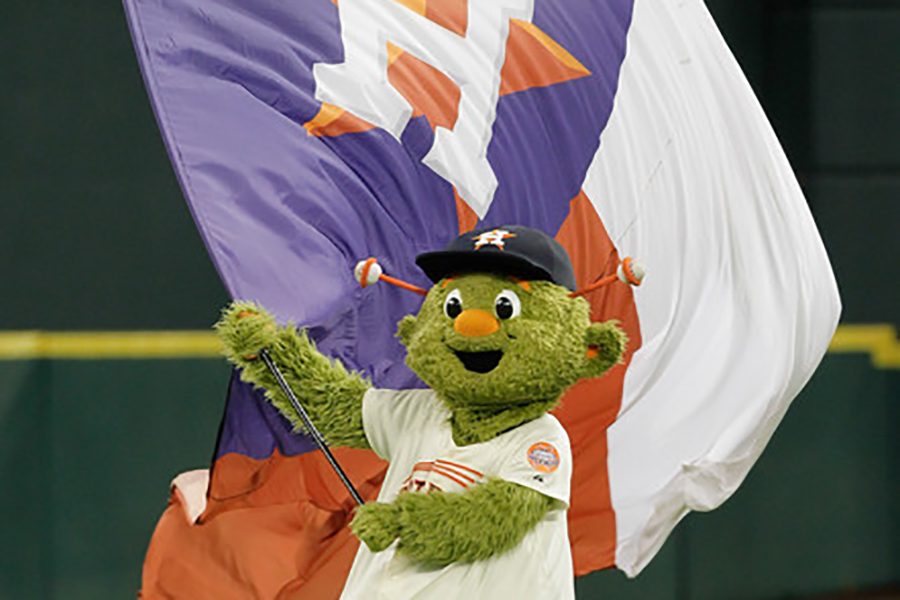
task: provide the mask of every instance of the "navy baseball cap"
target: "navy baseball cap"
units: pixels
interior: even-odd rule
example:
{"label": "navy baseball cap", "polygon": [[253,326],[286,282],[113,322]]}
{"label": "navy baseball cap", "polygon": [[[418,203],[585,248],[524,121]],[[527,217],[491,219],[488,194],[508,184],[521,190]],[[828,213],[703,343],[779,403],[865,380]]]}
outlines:
{"label": "navy baseball cap", "polygon": [[527,280],[546,280],[574,291],[576,284],[573,268],[566,250],[553,238],[539,230],[523,226],[508,225],[497,227],[480,229],[463,234],[450,243],[444,250],[424,253],[417,256],[416,263],[434,283],[448,276],[474,272],[491,272],[515,276]]}

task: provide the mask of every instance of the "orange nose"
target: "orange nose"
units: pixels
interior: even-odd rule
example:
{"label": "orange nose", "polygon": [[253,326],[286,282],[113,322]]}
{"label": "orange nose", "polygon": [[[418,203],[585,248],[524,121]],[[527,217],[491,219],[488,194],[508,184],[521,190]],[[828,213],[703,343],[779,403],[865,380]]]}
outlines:
{"label": "orange nose", "polygon": [[459,314],[454,321],[454,327],[455,331],[466,337],[478,337],[490,335],[500,329],[499,323],[495,317],[486,311],[478,309],[468,309]]}

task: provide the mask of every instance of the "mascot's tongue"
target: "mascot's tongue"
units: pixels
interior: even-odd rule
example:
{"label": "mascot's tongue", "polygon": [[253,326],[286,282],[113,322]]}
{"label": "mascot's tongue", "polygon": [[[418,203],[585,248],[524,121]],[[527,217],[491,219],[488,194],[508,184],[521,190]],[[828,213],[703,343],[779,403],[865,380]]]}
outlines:
{"label": "mascot's tongue", "polygon": [[472,352],[453,351],[467,370],[479,373],[485,373],[489,372],[495,368],[503,356],[503,352],[499,350],[494,351]]}

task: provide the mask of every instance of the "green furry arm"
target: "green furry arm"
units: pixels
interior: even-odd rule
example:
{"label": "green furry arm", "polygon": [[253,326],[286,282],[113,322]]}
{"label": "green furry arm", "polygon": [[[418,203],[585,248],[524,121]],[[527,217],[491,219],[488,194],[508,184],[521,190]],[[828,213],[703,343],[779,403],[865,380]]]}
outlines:
{"label": "green furry arm", "polygon": [[338,446],[369,448],[362,426],[362,397],[370,386],[364,379],[354,372],[348,372],[343,365],[320,354],[304,332],[300,332],[291,324],[279,328],[271,315],[254,303],[235,301],[225,309],[215,329],[223,343],[227,359],[241,369],[241,379],[259,388],[264,388],[267,399],[298,429],[302,429],[302,422],[264,363],[256,357],[261,349],[267,348],[301,403],[329,443]]}
{"label": "green furry arm", "polygon": [[559,502],[531,489],[498,479],[494,479],[461,493],[432,492],[427,494],[403,493],[392,503],[369,503],[359,508],[351,524],[352,531],[375,552],[383,550],[399,537],[399,550],[416,561],[431,566],[443,566],[451,563],[484,560],[514,548]]}

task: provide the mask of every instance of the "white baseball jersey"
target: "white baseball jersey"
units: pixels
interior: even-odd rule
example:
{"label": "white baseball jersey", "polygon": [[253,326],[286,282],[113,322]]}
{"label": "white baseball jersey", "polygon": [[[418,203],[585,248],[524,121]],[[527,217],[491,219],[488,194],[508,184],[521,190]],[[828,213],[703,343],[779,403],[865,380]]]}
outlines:
{"label": "white baseball jersey", "polygon": [[[499,478],[535,490],[568,506],[572,463],[568,435],[556,418],[548,414],[501,434],[492,440],[467,446],[458,446],[454,443],[449,422],[450,413],[431,390],[373,390],[367,392],[363,401],[363,424],[368,441],[375,452],[390,463],[378,501],[391,503],[401,491],[421,493],[437,490],[449,493],[460,493],[491,478]],[[574,580],[565,509],[552,510],[511,550],[483,561],[453,564],[439,568],[425,568],[396,553],[397,542],[382,552],[374,553],[361,543],[342,595],[343,600],[467,599],[474,600],[505,597],[520,599],[574,599]]]}

